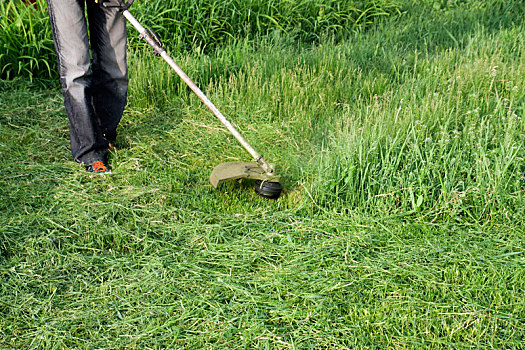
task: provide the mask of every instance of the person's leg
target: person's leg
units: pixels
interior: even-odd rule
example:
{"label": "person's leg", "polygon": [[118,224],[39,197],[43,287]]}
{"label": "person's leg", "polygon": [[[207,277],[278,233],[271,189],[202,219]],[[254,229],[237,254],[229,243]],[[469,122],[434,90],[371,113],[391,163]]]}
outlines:
{"label": "person's leg", "polygon": [[102,159],[103,155],[99,152],[103,139],[93,118],[93,110],[90,91],[92,79],[90,67],[90,58],[87,25],[84,13],[84,0],[48,0],[49,13],[55,47],[57,55],[60,78],[66,111],[69,119],[71,150],[74,159],[80,163],[89,164]]}
{"label": "person's leg", "polygon": [[126,103],[128,84],[128,74],[126,58],[127,41],[126,32],[126,21],[123,15],[115,8],[104,8],[88,0],[87,7],[92,55],[93,59],[92,66],[93,75],[92,88],[92,101],[96,120],[105,138],[106,146],[108,142],[112,143],[117,138],[117,127],[121,119]]}

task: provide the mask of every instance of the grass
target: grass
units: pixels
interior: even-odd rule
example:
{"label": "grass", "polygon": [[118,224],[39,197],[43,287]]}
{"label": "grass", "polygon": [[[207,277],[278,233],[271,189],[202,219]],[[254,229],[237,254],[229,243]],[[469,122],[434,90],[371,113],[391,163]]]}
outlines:
{"label": "grass", "polygon": [[206,178],[218,162],[249,159],[244,151],[165,65],[137,47],[130,55],[131,82],[130,101],[111,161],[115,173],[105,177],[90,176],[69,159],[67,122],[58,89],[44,90],[20,79],[0,83],[0,348],[26,348],[343,349],[354,348],[522,348],[525,331],[525,278],[523,177],[524,25],[521,7],[502,6],[500,2],[430,4],[425,8],[413,8],[403,17],[386,20],[338,43],[327,38],[314,46],[299,43],[278,32],[257,40],[246,38],[206,54],[175,53],[176,59],[263,154],[278,165],[287,189],[281,199],[271,202],[256,196],[248,183],[231,183],[213,191]]}
{"label": "grass", "polygon": [[29,6],[19,0],[13,1],[1,1],[0,6],[0,48],[2,48],[0,55],[0,78],[12,79],[18,76],[30,77],[30,79],[48,77],[52,76],[55,72],[55,58],[51,36],[51,30],[47,16],[47,8],[44,4],[45,0],[39,0],[36,7]]}
{"label": "grass", "polygon": [[266,1],[258,0],[229,1],[221,0],[200,0],[190,1],[171,0],[167,1],[152,1],[146,6],[137,6],[136,10],[140,18],[152,21],[155,31],[177,48],[190,49],[197,47],[202,49],[216,46],[232,38],[245,37],[253,38],[267,35],[275,31],[284,31],[302,41],[318,40],[326,32],[339,35],[349,32],[359,26],[369,24],[378,18],[399,12],[400,2],[393,0],[367,0],[363,1],[347,0],[324,0],[320,1],[306,0],[295,1],[275,0]]}
{"label": "grass", "polygon": [[[317,41],[328,33],[340,38],[356,28],[364,26],[379,18],[399,12],[399,4],[393,0],[367,0],[363,1],[345,0],[303,0],[299,1],[277,0],[266,1],[258,0],[196,0],[192,1],[170,0],[149,0],[147,4],[137,2],[131,10],[141,22],[146,18],[159,36],[170,43],[173,50],[187,52],[193,50],[210,51],[223,44],[240,38],[257,38],[275,32],[286,33],[297,41],[308,42]],[[0,78],[9,79],[19,76],[35,78],[39,81],[48,78],[57,79],[57,71],[48,17],[46,0],[36,0],[34,6],[28,6],[24,0],[0,2],[0,47],[4,49],[0,54]],[[138,40],[130,40],[131,47],[140,45]]]}

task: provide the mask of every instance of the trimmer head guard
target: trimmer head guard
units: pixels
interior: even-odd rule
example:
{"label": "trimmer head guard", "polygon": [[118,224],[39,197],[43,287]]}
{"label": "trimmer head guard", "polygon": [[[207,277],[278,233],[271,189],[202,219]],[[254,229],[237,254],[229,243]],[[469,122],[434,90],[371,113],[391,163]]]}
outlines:
{"label": "trimmer head guard", "polygon": [[269,182],[279,182],[281,176],[275,175],[268,175],[258,164],[251,162],[244,162],[239,161],[235,162],[230,162],[217,165],[212,172],[210,176],[210,182],[213,187],[217,188],[219,184],[225,181],[243,179],[251,179]]}

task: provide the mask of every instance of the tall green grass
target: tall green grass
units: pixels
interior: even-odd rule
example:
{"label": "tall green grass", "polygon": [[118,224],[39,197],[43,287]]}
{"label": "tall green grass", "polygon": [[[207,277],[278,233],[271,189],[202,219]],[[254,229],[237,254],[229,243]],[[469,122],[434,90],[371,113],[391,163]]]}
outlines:
{"label": "tall green grass", "polygon": [[154,0],[136,10],[139,18],[151,24],[152,28],[168,41],[173,49],[186,49],[214,47],[233,38],[254,38],[264,36],[276,31],[281,31],[302,41],[317,41],[324,35],[329,34],[342,36],[352,31],[358,26],[370,23],[378,17],[387,16],[398,12],[400,2],[396,0],[366,0],[362,1],[350,0],[302,0],[298,1],[280,0],[265,1],[261,0],[197,0],[193,1],[171,0]]}
{"label": "tall green grass", "polygon": [[[397,36],[385,37],[383,32],[369,33],[368,40],[383,41],[375,56],[379,65],[366,68],[367,43],[360,44],[358,37],[352,49],[343,48],[331,54],[355,66],[356,84],[353,78],[342,84],[336,99],[348,102],[333,120],[333,131],[322,148],[318,181],[312,187],[319,196],[319,202],[337,210],[350,211],[361,210],[391,213],[412,213],[416,217],[423,215],[434,220],[447,220],[451,217],[474,222],[484,222],[496,219],[517,220],[524,215],[525,165],[524,77],[525,67],[521,16],[524,12],[523,4],[483,4],[480,11],[454,11],[440,18],[428,19],[399,28]],[[346,73],[335,70],[335,76],[345,80]],[[423,34],[424,40],[419,39],[414,32]],[[354,91],[345,93],[343,85]]]}
{"label": "tall green grass", "polygon": [[[329,41],[311,48],[292,45],[277,34],[255,43],[247,40],[206,55],[180,57],[180,63],[228,114],[241,125],[248,124],[249,136],[255,139],[292,179],[310,179],[302,184],[322,210],[350,213],[407,215],[425,220],[449,221],[450,217],[461,222],[486,222],[497,219],[514,221],[524,215],[525,165],[524,81],[525,71],[522,19],[508,7],[495,2],[487,9],[487,3],[466,12],[459,7],[445,16],[428,18],[424,11],[412,21],[391,32],[385,32],[380,26],[352,36],[341,45]],[[148,108],[172,108],[195,101],[183,83],[160,61],[141,60],[141,51],[132,61],[132,79],[131,104]],[[273,141],[260,139],[256,131],[261,123],[268,123],[279,132]],[[298,145],[287,152],[280,148],[287,142]],[[518,12],[524,9],[519,4],[513,8]],[[201,123],[213,126],[213,119]],[[297,140],[291,141],[288,135],[296,135]],[[251,110],[258,110],[256,118]]]}
{"label": "tall green grass", "polygon": [[47,17],[47,6],[44,0],[37,0],[36,7],[30,6],[19,0],[0,1],[0,77],[9,79],[19,76],[32,78],[51,77],[54,73],[56,64],[50,28]]}
{"label": "tall green grass", "polygon": [[[323,203],[331,207],[346,208],[364,208],[368,211],[401,212],[424,212],[433,217],[453,217],[476,221],[490,220],[496,212],[519,218],[523,213],[525,183],[524,172],[525,145],[523,111],[525,62],[522,49],[513,44],[525,39],[519,29],[509,28],[490,38],[489,45],[481,47],[476,44],[485,29],[479,27],[464,50],[440,53],[439,58],[421,56],[418,52],[405,52],[403,58],[391,62],[394,67],[406,60],[410,67],[396,77],[397,83],[387,74],[374,72],[375,77],[368,76],[369,85],[364,89],[377,89],[372,95],[358,88],[363,100],[352,99],[356,91],[344,99],[356,101],[342,110],[334,121],[335,127],[319,157],[321,164],[318,181],[314,185]],[[513,43],[503,44],[509,36],[514,38]],[[386,86],[398,86],[394,90]],[[357,72],[359,78],[365,77]]]}
{"label": "tall green grass", "polygon": [[[254,0],[247,1],[205,0],[184,1],[180,0],[153,0],[145,2],[137,2],[131,10],[139,19],[156,31],[173,51],[206,50],[216,47],[227,41],[265,36],[275,31],[280,31],[301,41],[314,41],[327,34],[343,36],[358,26],[366,24],[379,17],[398,12],[398,2],[393,0],[368,0],[364,1],[346,0],[342,1],[328,0],[319,1],[309,0],[294,1],[284,0],[274,0],[270,1]],[[20,0],[0,2],[0,45],[3,49],[0,54],[0,78],[12,78],[18,75],[30,77],[56,77],[56,67],[50,30],[47,17],[47,6],[45,0],[37,0],[35,8]],[[132,45],[139,45],[134,32],[131,41]]]}

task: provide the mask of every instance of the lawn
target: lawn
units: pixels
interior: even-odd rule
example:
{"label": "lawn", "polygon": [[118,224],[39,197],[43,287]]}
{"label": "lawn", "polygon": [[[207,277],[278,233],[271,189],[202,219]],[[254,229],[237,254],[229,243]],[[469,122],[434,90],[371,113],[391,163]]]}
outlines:
{"label": "lawn", "polygon": [[247,153],[164,63],[136,41],[128,54],[131,79],[129,101],[110,162],[114,172],[107,176],[92,176],[71,160],[67,119],[57,82],[22,77],[0,81],[0,348],[177,349],[298,349],[473,348],[524,349],[525,332],[525,20],[523,3],[496,1],[426,1],[424,6],[402,6],[400,11],[338,37],[329,33],[310,42],[280,31],[220,42],[214,49],[172,50],[176,60],[264,157],[276,164],[286,190],[277,201],[258,197],[249,181],[222,184],[216,191],[207,181],[212,168],[220,162],[251,159]]}

